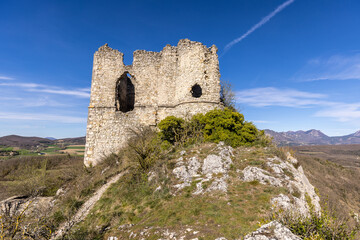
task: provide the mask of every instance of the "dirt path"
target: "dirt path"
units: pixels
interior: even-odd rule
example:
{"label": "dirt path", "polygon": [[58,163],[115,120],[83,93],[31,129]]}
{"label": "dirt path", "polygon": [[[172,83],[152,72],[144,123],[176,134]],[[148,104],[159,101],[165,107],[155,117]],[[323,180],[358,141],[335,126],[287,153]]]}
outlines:
{"label": "dirt path", "polygon": [[95,204],[101,197],[106,190],[114,183],[118,181],[126,172],[127,171],[124,171],[114,176],[105,184],[99,189],[95,192],[93,196],[84,203],[78,211],[72,218],[71,220],[64,223],[60,225],[58,229],[54,232],[51,238],[51,240],[53,240],[61,238],[65,233],[71,229],[71,227],[80,222],[83,221]]}

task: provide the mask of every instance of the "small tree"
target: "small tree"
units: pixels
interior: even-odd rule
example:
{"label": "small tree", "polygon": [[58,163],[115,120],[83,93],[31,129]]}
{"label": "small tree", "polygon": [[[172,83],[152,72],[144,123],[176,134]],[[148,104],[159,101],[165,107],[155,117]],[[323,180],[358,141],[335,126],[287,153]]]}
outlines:
{"label": "small tree", "polygon": [[231,83],[228,81],[226,81],[222,80],[221,83],[220,100],[224,105],[224,106],[233,110],[235,110],[235,106],[236,100],[235,93],[233,92]]}

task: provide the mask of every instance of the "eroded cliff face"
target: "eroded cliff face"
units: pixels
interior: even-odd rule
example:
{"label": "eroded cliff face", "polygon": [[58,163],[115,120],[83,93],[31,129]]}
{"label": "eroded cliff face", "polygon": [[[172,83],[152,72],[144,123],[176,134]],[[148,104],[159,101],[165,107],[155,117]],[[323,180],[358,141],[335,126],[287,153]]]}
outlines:
{"label": "eroded cliff face", "polygon": [[196,42],[185,39],[181,39],[176,46],[166,45],[161,52],[151,52],[143,50],[138,50],[134,52],[132,65],[124,65],[123,60],[123,53],[111,48],[107,45],[102,46],[94,55],[90,102],[89,106],[85,156],[84,161],[86,166],[95,165],[105,157],[121,148],[131,136],[131,129],[135,129],[139,126],[155,126],[160,121],[168,116],[186,117],[198,113],[204,113],[215,108],[221,108],[220,97],[220,77],[217,50],[215,46],[208,48],[200,42]]}

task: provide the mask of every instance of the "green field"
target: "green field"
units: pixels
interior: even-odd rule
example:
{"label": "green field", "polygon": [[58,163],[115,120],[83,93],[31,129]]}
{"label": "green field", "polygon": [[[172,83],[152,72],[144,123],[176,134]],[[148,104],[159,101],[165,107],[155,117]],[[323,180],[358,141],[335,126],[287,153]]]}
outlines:
{"label": "green field", "polygon": [[85,146],[69,146],[65,149],[85,149]]}
{"label": "green field", "polygon": [[[49,145],[49,146],[41,148],[36,150],[20,149],[12,147],[6,147],[4,146],[0,147],[0,151],[6,151],[10,152],[11,151],[15,151],[19,152],[19,155],[15,156],[11,156],[11,158],[21,156],[28,156],[45,155],[49,156],[50,155],[65,155],[63,154],[77,155],[79,156],[84,155],[85,150],[85,146],[83,145],[73,145],[65,146],[53,145]],[[3,159],[10,158],[10,156],[0,156],[0,159]]]}

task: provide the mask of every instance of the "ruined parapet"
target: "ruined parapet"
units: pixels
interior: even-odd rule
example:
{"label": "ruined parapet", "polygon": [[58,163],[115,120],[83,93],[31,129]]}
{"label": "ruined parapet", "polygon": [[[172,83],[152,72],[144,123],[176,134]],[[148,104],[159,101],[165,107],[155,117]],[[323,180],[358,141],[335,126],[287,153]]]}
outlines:
{"label": "ruined parapet", "polygon": [[220,95],[220,76],[217,49],[214,45],[209,48],[199,42],[194,42],[184,38],[175,46],[166,45],[161,52],[151,52],[140,50],[134,52],[132,65],[124,65],[123,60],[123,53],[110,48],[107,44],[101,47],[94,55],[93,71],[87,130],[85,157],[84,161],[86,166],[95,165],[104,157],[124,146],[130,136],[129,129],[133,129],[140,125],[154,126],[165,117],[172,115],[182,117],[198,113],[204,113],[217,107],[221,108]]}

